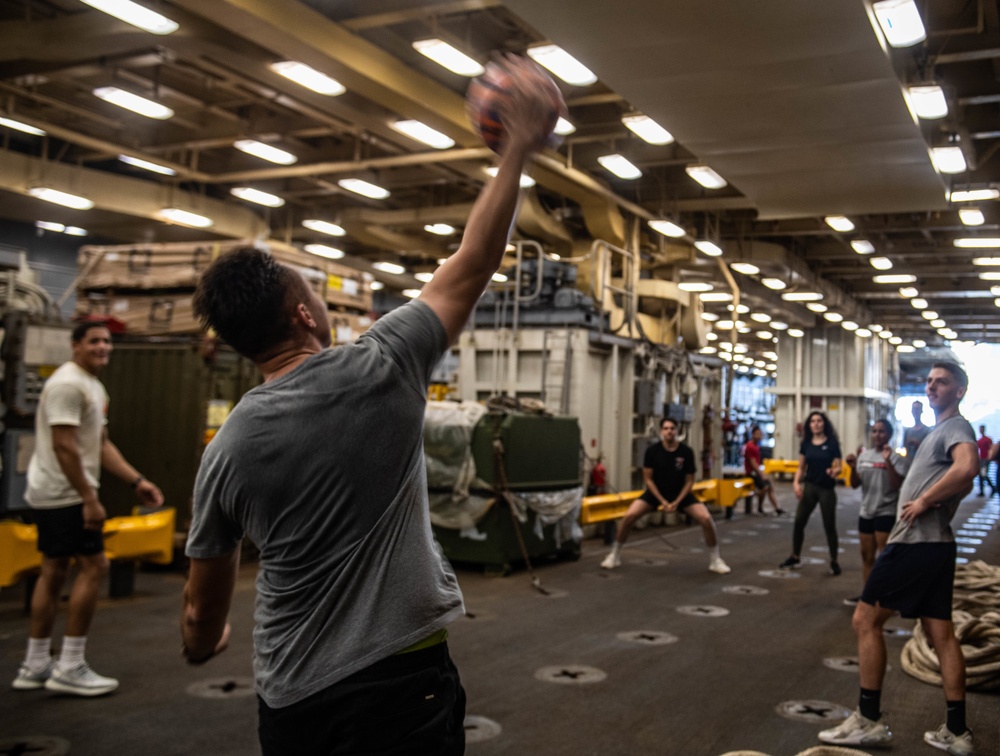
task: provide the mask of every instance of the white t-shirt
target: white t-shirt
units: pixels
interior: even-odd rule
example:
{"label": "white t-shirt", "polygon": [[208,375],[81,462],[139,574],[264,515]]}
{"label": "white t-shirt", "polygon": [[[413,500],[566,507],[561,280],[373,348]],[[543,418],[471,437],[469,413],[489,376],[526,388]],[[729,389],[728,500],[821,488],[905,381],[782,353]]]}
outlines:
{"label": "white t-shirt", "polygon": [[52,425],[77,426],[77,440],[87,481],[95,489],[99,488],[102,436],[106,420],[109,397],[102,383],[92,375],[71,360],[59,367],[45,383],[39,402],[35,426],[35,449],[28,466],[28,482],[25,498],[32,508],[43,509],[69,506],[81,503],[81,496],[64,474],[54,451]]}

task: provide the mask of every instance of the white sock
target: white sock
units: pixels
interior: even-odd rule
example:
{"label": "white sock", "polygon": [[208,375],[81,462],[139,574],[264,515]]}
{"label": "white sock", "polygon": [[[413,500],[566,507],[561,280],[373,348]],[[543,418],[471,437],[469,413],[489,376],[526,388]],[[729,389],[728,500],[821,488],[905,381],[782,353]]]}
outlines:
{"label": "white sock", "polygon": [[718,544],[714,546],[710,547],[711,557],[712,561],[721,559],[720,551]]}
{"label": "white sock", "polygon": [[34,672],[41,672],[47,667],[51,660],[51,638],[46,638],[38,639],[29,637],[27,651],[24,664],[28,669]]}
{"label": "white sock", "polygon": [[612,552],[614,555],[620,557],[622,546],[617,540],[613,545]]}
{"label": "white sock", "polygon": [[58,664],[61,671],[66,672],[76,667],[84,662],[84,655],[87,637],[86,636],[76,637],[64,636],[63,641],[60,658]]}

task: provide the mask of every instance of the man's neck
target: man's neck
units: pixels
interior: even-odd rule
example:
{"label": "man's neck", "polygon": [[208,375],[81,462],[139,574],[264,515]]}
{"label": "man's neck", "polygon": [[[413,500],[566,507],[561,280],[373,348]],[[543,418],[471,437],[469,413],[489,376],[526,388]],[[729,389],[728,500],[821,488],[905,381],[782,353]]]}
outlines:
{"label": "man's neck", "polygon": [[679,448],[680,442],[676,439],[671,443],[664,441],[662,441],[662,445],[666,450],[671,452],[675,451]]}
{"label": "man's neck", "polygon": [[98,374],[76,359],[72,359],[71,362],[76,365],[79,369],[92,376],[97,377]]}
{"label": "man's neck", "polygon": [[935,416],[936,424],[938,424],[958,414],[959,414],[959,407],[957,403],[939,411],[935,410]]}
{"label": "man's neck", "polygon": [[265,384],[291,372],[304,362],[308,358],[324,350],[316,339],[311,339],[308,343],[291,345],[264,359],[255,363],[262,374]]}

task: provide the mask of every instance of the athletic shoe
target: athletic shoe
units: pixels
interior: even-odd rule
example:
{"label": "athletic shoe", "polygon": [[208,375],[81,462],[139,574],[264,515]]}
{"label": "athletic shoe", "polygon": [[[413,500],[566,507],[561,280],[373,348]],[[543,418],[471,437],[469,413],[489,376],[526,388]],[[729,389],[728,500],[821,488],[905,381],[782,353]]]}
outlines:
{"label": "athletic shoe", "polygon": [[861,598],[860,596],[861,595],[843,599],[843,604],[846,606],[856,606],[859,602]]}
{"label": "athletic shoe", "polygon": [[830,575],[835,576],[839,576],[842,572],[841,568],[838,562],[835,560],[831,562],[829,571]]}
{"label": "athletic shoe", "polygon": [[925,732],[924,741],[934,747],[945,751],[953,756],[973,756],[974,752],[972,737],[972,731],[967,729],[965,733],[955,736],[944,723],[938,730]]}
{"label": "athletic shoe", "polygon": [[710,563],[709,570],[717,574],[727,574],[731,572],[731,568],[720,558],[713,558]]}
{"label": "athletic shoe", "polygon": [[22,663],[19,668],[17,674],[10,687],[15,690],[34,690],[43,688],[46,682],[51,676],[54,666],[54,661],[50,661],[46,667],[40,671],[34,671]]}
{"label": "athletic shoe", "polygon": [[794,569],[799,567],[801,561],[799,557],[793,555],[788,558],[783,562],[779,566],[779,568],[784,569],[790,568]]}
{"label": "athletic shoe", "polygon": [[893,737],[887,725],[882,721],[873,721],[866,718],[856,709],[846,720],[836,727],[821,731],[818,736],[821,742],[837,745],[859,745],[877,747],[889,744]]}
{"label": "athletic shoe", "polygon": [[119,685],[118,680],[101,676],[90,669],[85,661],[68,671],[61,670],[58,666],[54,667],[51,675],[44,686],[47,690],[83,696],[100,696],[114,691]]}
{"label": "athletic shoe", "polygon": [[621,566],[621,562],[620,554],[615,551],[611,551],[600,564],[601,568],[610,570]]}
{"label": "athletic shoe", "polygon": [[784,510],[780,508],[779,508],[775,510],[775,516],[781,516],[785,514]]}

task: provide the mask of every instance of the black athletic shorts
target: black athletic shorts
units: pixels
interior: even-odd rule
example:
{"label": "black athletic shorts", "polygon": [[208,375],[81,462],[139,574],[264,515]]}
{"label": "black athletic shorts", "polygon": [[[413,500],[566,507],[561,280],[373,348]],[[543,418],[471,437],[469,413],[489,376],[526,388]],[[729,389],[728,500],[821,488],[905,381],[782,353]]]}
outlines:
{"label": "black athletic shorts", "polygon": [[[654,497],[652,493],[646,490],[639,498],[655,511],[660,505],[659,501]],[[689,493],[685,499],[680,503],[675,511],[682,511],[691,505],[700,503],[694,495]]]}
{"label": "black athletic shorts", "polygon": [[858,524],[859,533],[866,534],[873,534],[877,532],[890,533],[895,524],[896,520],[895,515],[886,515],[872,518],[859,517]]}
{"label": "black athletic shorts", "polygon": [[754,470],[748,473],[748,476],[752,478],[754,483],[755,489],[759,491],[768,489],[772,486],[771,482],[763,477],[759,471]]}
{"label": "black athletic shorts", "polygon": [[92,555],[102,553],[104,549],[103,530],[88,530],[83,528],[83,503],[64,507],[45,509],[32,509],[32,515],[38,530],[38,550],[47,557],[52,558],[68,557],[78,555]]}
{"label": "black athletic shorts", "polygon": [[951,621],[952,617],[953,584],[957,549],[955,542],[910,544],[894,543],[888,545],[877,559],[861,594],[861,600],[868,604],[896,610],[905,618],[913,619],[924,617]]}

